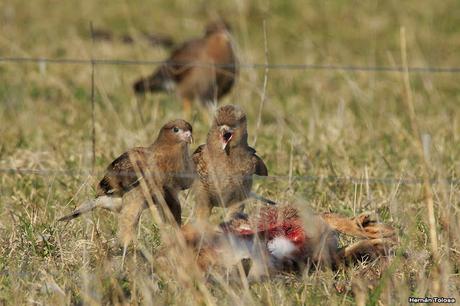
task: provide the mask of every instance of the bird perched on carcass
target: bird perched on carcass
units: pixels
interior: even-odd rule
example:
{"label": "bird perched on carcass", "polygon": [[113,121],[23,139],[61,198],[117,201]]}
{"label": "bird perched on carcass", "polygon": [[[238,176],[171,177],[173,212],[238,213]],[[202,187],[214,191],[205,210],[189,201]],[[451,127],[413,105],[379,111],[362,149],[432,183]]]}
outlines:
{"label": "bird perched on carcass", "polygon": [[189,114],[191,107],[191,101],[197,98],[204,103],[210,103],[218,100],[229,92],[233,86],[237,75],[236,56],[232,44],[232,39],[230,33],[230,29],[227,23],[222,21],[217,21],[207,25],[204,37],[188,41],[184,43],[172,52],[171,56],[150,76],[145,78],[141,78],[134,83],[133,88],[136,93],[164,91],[175,89],[178,95],[183,101],[184,111]]}
{"label": "bird perched on carcass", "polygon": [[[203,230],[199,227],[189,224],[182,227],[185,240],[197,253],[197,260],[200,267],[205,271],[213,267],[231,267],[245,259],[250,259],[251,265],[248,277],[254,280],[272,273],[292,271],[300,272],[307,267],[327,266],[334,269],[341,265],[365,258],[373,258],[383,255],[387,255],[389,250],[397,241],[394,229],[387,225],[370,220],[368,215],[364,214],[355,218],[347,218],[331,214],[318,215],[310,213],[304,214],[290,204],[278,207],[264,207],[256,217],[250,220],[235,218],[221,224],[217,230]],[[348,246],[340,247],[338,240],[339,233],[360,237],[365,239]]]}
{"label": "bird perched on carcass", "polygon": [[59,221],[67,221],[75,218],[84,213],[99,207],[122,213],[126,208],[135,219],[130,221],[133,226],[137,223],[141,212],[145,207],[145,197],[141,205],[137,205],[136,212],[122,204],[122,197],[133,189],[137,188],[144,179],[154,203],[158,205],[164,201],[172,214],[177,224],[181,225],[181,207],[178,198],[178,191],[189,188],[193,181],[194,166],[189,153],[189,144],[192,140],[192,126],[186,121],[179,119],[166,123],[161,129],[155,142],[149,146],[132,148],[118,157],[107,167],[106,172],[97,187],[96,198],[85,202],[70,214],[59,219]]}
{"label": "bird perched on carcass", "polygon": [[248,135],[246,115],[242,108],[236,105],[226,105],[217,109],[213,122],[207,137],[206,143],[198,147],[192,155],[198,177],[194,184],[193,190],[196,198],[197,212],[198,219],[206,221],[210,214],[214,206],[229,208],[229,215],[243,209],[242,202],[250,196],[253,180],[253,175],[267,176],[268,172],[263,160],[256,154],[256,150],[250,147],[247,142]]}

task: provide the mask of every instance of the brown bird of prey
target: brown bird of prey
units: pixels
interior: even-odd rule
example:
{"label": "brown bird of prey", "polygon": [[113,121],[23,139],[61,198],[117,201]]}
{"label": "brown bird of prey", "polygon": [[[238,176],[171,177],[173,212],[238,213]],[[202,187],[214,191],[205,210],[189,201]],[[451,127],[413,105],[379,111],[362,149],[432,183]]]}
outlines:
{"label": "brown bird of prey", "polygon": [[175,89],[178,95],[183,100],[184,112],[190,112],[191,101],[197,98],[204,104],[213,102],[218,100],[230,91],[234,83],[237,74],[236,57],[232,45],[232,40],[229,27],[225,22],[219,21],[209,24],[206,28],[204,37],[187,41],[173,51],[170,57],[149,77],[140,79],[134,83],[133,88],[136,93],[143,93],[146,91],[154,92]]}
{"label": "brown bird of prey", "polygon": [[242,202],[250,196],[254,174],[267,177],[268,172],[263,160],[256,155],[256,150],[250,147],[247,142],[248,137],[246,115],[240,107],[235,105],[226,105],[217,109],[212,126],[208,134],[206,143],[198,147],[192,156],[199,179],[195,181],[193,189],[196,197],[197,207],[197,218],[203,222],[210,214],[213,206],[225,207],[229,208],[228,214],[235,214],[244,208]]}
{"label": "brown bird of prey", "polygon": [[[178,198],[178,191],[190,188],[193,181],[194,165],[189,153],[188,145],[192,140],[192,127],[188,122],[179,119],[168,122],[161,129],[157,138],[153,144],[148,147],[138,147],[130,149],[117,158],[107,167],[106,172],[97,187],[96,198],[85,202],[70,214],[59,219],[59,221],[65,221],[73,219],[84,213],[99,207],[117,212],[124,211],[122,197],[133,189],[140,188],[141,181],[144,179],[154,204],[166,203],[176,222],[181,225],[181,207]],[[145,198],[142,205],[138,205],[137,211],[129,214],[138,219],[132,220],[131,225],[137,224],[140,214],[145,207]]]}

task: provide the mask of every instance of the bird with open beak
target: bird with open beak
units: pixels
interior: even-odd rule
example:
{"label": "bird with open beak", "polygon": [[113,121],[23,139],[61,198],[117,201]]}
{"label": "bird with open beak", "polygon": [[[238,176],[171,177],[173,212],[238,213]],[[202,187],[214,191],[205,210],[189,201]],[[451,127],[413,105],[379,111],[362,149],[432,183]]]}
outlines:
{"label": "bird with open beak", "polygon": [[250,196],[253,180],[253,175],[267,176],[268,172],[263,160],[257,155],[255,150],[248,145],[247,121],[245,112],[238,105],[226,105],[217,109],[211,128],[208,134],[206,143],[198,147],[192,156],[199,179],[194,183],[193,190],[196,198],[197,212],[197,218],[205,222],[214,206],[224,207],[228,209],[227,215],[231,215],[242,211],[244,207],[242,202]]}
{"label": "bird with open beak", "polygon": [[181,207],[178,198],[178,191],[190,188],[193,181],[194,171],[194,165],[189,153],[189,145],[192,141],[192,126],[184,120],[178,119],[166,123],[161,129],[155,142],[147,147],[138,147],[130,149],[118,157],[107,167],[106,172],[97,187],[96,198],[85,202],[70,214],[59,219],[59,221],[67,221],[75,218],[84,213],[99,207],[124,214],[124,211],[133,218],[128,222],[133,228],[137,223],[142,211],[146,206],[146,199],[142,195],[140,205],[128,207],[121,199],[135,188],[140,189],[140,182],[144,180],[148,189],[148,195],[156,205],[165,202],[177,224],[181,225]]}

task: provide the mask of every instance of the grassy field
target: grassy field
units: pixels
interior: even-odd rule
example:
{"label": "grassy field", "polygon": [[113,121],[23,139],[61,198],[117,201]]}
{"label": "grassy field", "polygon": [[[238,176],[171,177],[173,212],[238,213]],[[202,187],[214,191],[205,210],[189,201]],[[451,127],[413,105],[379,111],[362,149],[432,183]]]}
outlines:
{"label": "grassy field", "polygon": [[[460,110],[459,73],[410,73],[410,82],[416,116],[427,162],[425,168],[411,125],[402,73],[334,70],[269,70],[265,103],[262,112],[260,129],[256,129],[263,89],[264,69],[242,69],[236,87],[223,102],[242,105],[248,113],[250,141],[267,163],[272,178],[256,180],[254,188],[258,193],[282,201],[301,201],[318,212],[331,211],[353,216],[366,210],[376,211],[382,220],[398,228],[401,242],[395,257],[383,265],[371,262],[337,272],[323,271],[301,275],[283,275],[264,282],[246,286],[238,282],[203,281],[177,258],[157,256],[165,247],[160,238],[160,230],[147,212],[143,215],[137,243],[153,258],[144,261],[131,248],[125,267],[120,266],[120,253],[116,243],[117,217],[101,210],[67,224],[55,223],[56,219],[93,195],[95,185],[106,165],[130,146],[150,145],[162,123],[181,114],[181,103],[173,96],[156,94],[138,102],[130,87],[137,77],[151,72],[154,65],[99,65],[95,66],[96,164],[95,174],[91,175],[92,152],[91,123],[91,66],[81,64],[0,63],[0,304],[92,304],[129,303],[190,305],[203,303],[222,305],[247,304],[274,305],[309,304],[354,304],[363,299],[370,305],[407,304],[408,296],[442,296],[460,298]],[[142,31],[171,35],[178,42],[201,34],[206,21],[223,15],[232,26],[241,63],[263,63],[265,59],[263,21],[266,23],[268,62],[368,66],[402,66],[400,36],[401,26],[405,28],[409,66],[460,67],[460,3],[456,0],[434,1],[241,1],[76,1],[17,0],[0,2],[0,56],[53,58],[163,60],[169,49],[150,46],[143,38]],[[438,240],[437,256],[431,255],[426,193],[420,180],[427,169],[431,178]],[[193,122],[195,145],[203,143],[209,126],[204,109],[196,103]],[[110,29],[116,37],[112,42],[91,42],[89,22],[96,28]],[[194,204],[193,199],[183,197],[184,220],[189,220]],[[117,38],[125,34],[134,36],[134,44],[125,44]],[[7,169],[29,169],[19,173]],[[344,287],[340,294],[335,287]]]}

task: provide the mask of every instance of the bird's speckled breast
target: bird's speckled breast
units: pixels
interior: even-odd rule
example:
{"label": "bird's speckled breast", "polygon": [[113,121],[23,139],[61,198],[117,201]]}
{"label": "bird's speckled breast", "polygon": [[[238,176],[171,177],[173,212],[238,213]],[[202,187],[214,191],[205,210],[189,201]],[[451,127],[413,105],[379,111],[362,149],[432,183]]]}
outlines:
{"label": "bird's speckled breast", "polygon": [[193,176],[194,170],[193,163],[189,155],[187,147],[179,147],[177,148],[173,148],[156,156],[157,162],[159,162],[163,165],[164,171],[163,175],[167,185],[175,189],[186,189],[190,187],[193,181]]}
{"label": "bird's speckled breast", "polygon": [[208,170],[206,174],[201,177],[203,182],[207,187],[214,205],[222,204],[226,206],[245,200],[249,195],[252,185],[252,176],[254,173],[254,166],[250,155],[246,152],[237,152],[240,154],[221,155],[217,158],[210,158],[209,154],[205,155],[208,166]]}

